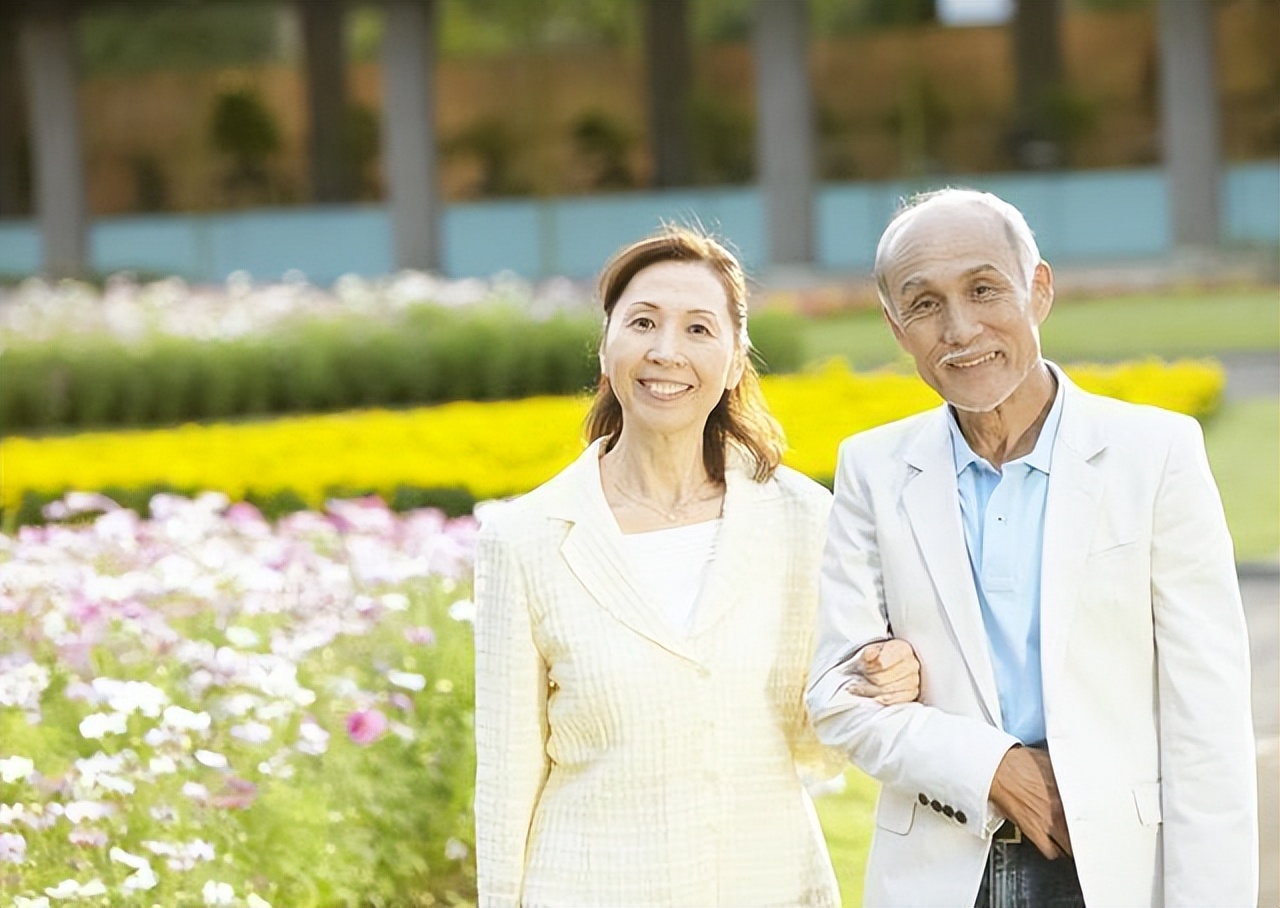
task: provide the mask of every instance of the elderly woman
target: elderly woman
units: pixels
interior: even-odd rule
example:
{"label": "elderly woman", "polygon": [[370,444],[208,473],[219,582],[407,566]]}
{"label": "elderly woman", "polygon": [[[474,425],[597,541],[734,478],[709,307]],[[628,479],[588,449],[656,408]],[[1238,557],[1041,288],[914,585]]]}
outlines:
{"label": "elderly woman", "polygon": [[[749,354],[745,278],[737,260],[710,236],[670,227],[621,251],[607,264],[599,284],[606,320],[600,351],[601,378],[587,422],[591,444],[577,461],[544,485],[514,502],[491,507],[484,517],[476,566],[476,841],[481,906],[839,905],[839,892],[798,764],[833,768],[811,733],[802,699],[814,631],[819,563],[830,496],[824,488],[780,464],[785,442],[766,407]],[[883,671],[862,670],[860,684],[890,703],[915,699],[918,667],[912,658]]]}

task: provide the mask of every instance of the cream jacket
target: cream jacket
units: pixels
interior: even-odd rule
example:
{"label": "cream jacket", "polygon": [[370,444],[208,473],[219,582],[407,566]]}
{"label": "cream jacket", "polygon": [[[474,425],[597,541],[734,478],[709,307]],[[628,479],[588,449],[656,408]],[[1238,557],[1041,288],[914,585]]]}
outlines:
{"label": "cream jacket", "polygon": [[[1041,610],[1042,674],[1048,745],[1062,798],[1085,902],[1091,906],[1253,906],[1257,895],[1256,767],[1250,710],[1249,651],[1230,538],[1197,423],[1188,417],[1085,394],[1059,373],[1065,389],[1062,417],[1052,456],[1045,518]],[[1002,731],[998,697],[962,527],[946,412],[940,409],[855,436],[842,444],[829,537],[823,563],[818,649],[807,699],[820,735],[883,783],[865,890],[866,905],[973,905],[994,828],[1001,822],[987,801],[992,776],[1013,739]],[[912,643],[922,663],[922,702],[882,708],[843,691],[831,667],[859,643],[891,633]]]}
{"label": "cream jacket", "polygon": [[809,729],[803,695],[816,611],[818,568],[830,496],[823,488],[785,467],[763,484],[737,469],[728,470],[721,537],[687,637],[671,629],[631,579],[617,543],[621,536],[601,490],[597,442],[560,475],[521,499],[484,509],[476,569],[476,846],[481,906],[838,905],[838,891],[813,808],[796,767],[804,759],[834,766]]}

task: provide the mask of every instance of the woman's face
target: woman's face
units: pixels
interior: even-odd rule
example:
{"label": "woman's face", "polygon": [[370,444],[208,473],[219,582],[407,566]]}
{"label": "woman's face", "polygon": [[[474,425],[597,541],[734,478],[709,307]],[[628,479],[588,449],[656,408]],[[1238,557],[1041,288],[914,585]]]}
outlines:
{"label": "woman's face", "polygon": [[715,272],[704,263],[668,261],[654,264],[637,273],[623,291],[610,316],[600,356],[601,367],[621,405],[626,430],[670,435],[692,430],[700,434],[709,415],[727,390],[733,388],[742,376],[743,366],[725,289]]}

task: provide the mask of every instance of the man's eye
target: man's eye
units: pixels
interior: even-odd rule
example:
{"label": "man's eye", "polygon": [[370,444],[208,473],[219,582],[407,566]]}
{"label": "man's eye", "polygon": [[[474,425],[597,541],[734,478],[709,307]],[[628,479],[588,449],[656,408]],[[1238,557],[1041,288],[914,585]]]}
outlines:
{"label": "man's eye", "polygon": [[989,285],[981,284],[974,287],[974,295],[978,297],[984,297],[989,296],[994,293],[994,288]]}

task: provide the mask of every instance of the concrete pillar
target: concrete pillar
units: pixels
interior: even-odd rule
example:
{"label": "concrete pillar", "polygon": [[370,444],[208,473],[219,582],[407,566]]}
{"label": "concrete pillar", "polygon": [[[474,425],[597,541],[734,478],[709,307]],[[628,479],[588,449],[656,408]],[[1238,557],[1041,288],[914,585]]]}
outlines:
{"label": "concrete pillar", "polygon": [[298,0],[295,5],[298,15],[302,40],[306,96],[309,128],[308,147],[311,201],[322,203],[347,202],[352,196],[346,127],[347,101],[346,54],[344,29],[346,8],[343,0]]}
{"label": "concrete pillar", "polygon": [[382,52],[382,119],[384,172],[394,240],[394,259],[396,268],[438,269],[440,204],[436,175],[437,170],[434,116],[434,76],[437,0],[386,0]]}
{"label": "concrete pillar", "polygon": [[687,0],[644,0],[644,41],[649,117],[648,124],[654,169],[653,184],[660,187],[689,185],[693,180],[689,110],[692,73]]}
{"label": "concrete pillar", "polygon": [[814,261],[814,215],[815,149],[813,104],[808,67],[808,0],[757,0],[755,7],[754,50],[756,78],[757,117],[756,136],[757,171],[763,199],[770,266],[803,265]]}
{"label": "concrete pillar", "polygon": [[1216,247],[1220,240],[1220,214],[1219,183],[1221,171],[1220,132],[1214,45],[1215,23],[1212,0],[1159,0],[1157,7],[1160,78],[1160,103],[1163,161],[1175,247]]}
{"label": "concrete pillar", "polygon": [[29,5],[21,21],[19,42],[23,81],[26,87],[34,184],[34,199],[43,245],[43,269],[50,276],[80,275],[88,270],[87,241],[87,210],[77,90],[78,84],[75,57],[75,17],[67,6],[56,4]]}

